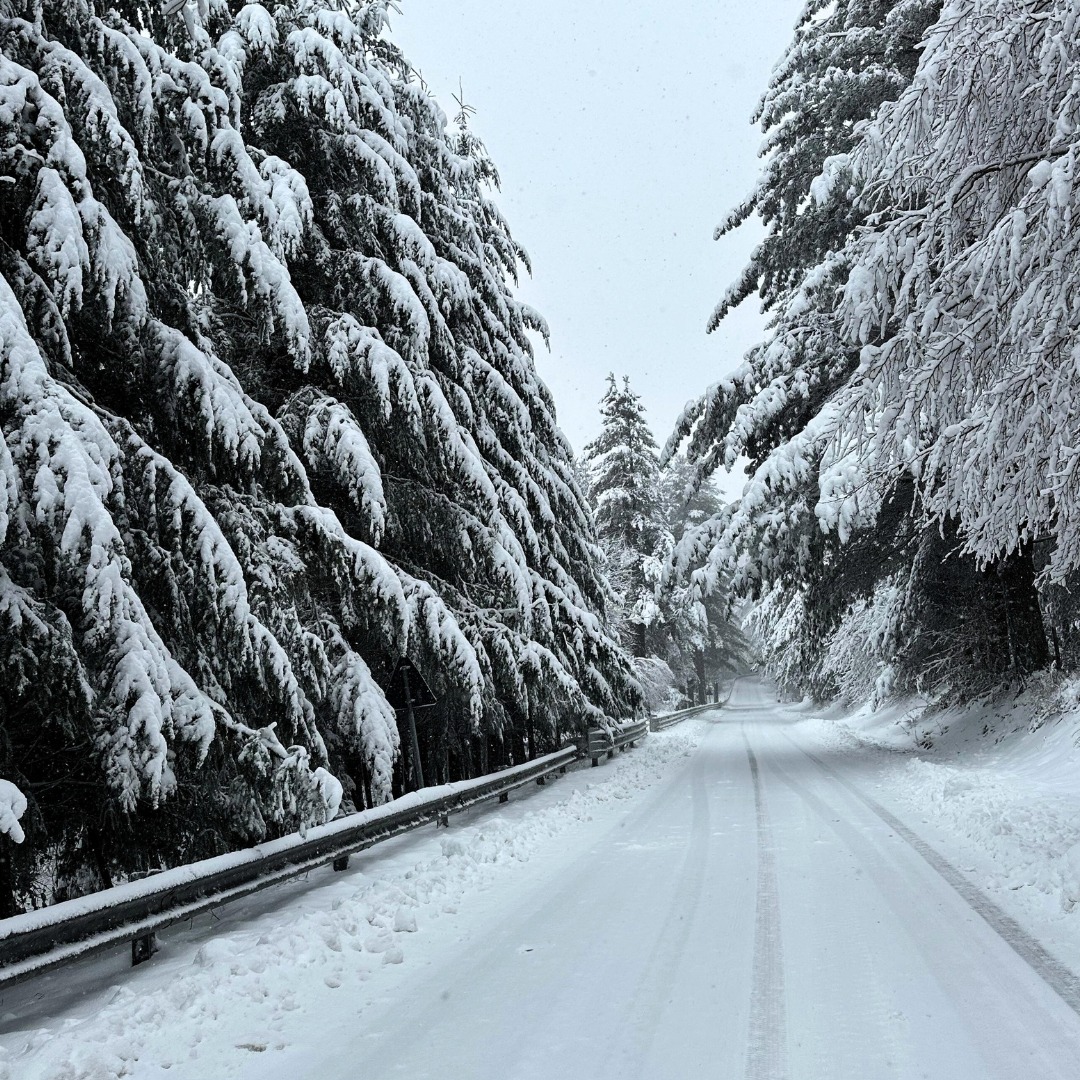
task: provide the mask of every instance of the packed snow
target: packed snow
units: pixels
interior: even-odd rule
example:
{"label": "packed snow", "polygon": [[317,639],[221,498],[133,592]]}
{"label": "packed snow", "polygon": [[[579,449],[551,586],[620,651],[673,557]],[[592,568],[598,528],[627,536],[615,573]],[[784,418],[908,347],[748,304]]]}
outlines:
{"label": "packed snow", "polygon": [[1052,693],[1040,685],[1019,696],[946,710],[932,710],[917,698],[902,698],[882,707],[834,708],[824,714],[807,705],[805,724],[833,748],[859,749],[878,763],[881,788],[905,817],[912,818],[950,850],[975,883],[1015,917],[1040,928],[1041,933],[1055,943],[1075,968],[1080,968],[1080,925],[1073,914],[1080,900],[1080,711],[1076,706],[1077,684],[1067,683]]}

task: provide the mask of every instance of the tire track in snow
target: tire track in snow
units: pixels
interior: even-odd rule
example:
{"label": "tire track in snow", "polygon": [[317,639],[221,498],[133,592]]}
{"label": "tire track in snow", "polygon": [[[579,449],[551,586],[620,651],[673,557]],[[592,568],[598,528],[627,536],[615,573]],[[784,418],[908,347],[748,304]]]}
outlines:
{"label": "tire track in snow", "polygon": [[708,867],[711,835],[711,814],[705,774],[706,761],[702,754],[696,752],[690,767],[691,807],[691,831],[689,843],[678,874],[678,885],[672,892],[672,905],[658,936],[628,1010],[629,1022],[625,1027],[630,1037],[623,1052],[626,1062],[626,1076],[637,1079],[645,1075],[643,1069],[656,1038],[671,990],[677,983],[701,901]]}
{"label": "tire track in snow", "polygon": [[965,878],[961,872],[881,804],[854,785],[819,757],[801,746],[785,732],[782,733],[789,742],[864,805],[916,851],[1061,999],[1075,1013],[1080,1017],[1080,977],[1054,956],[993,901]]}
{"label": "tire track in snow", "polygon": [[772,832],[765,803],[757,759],[749,743],[744,722],[742,729],[753,784],[756,818],[758,859],[756,911],[747,1057],[745,1074],[746,1080],[787,1080],[785,998],[779,902]]}
{"label": "tire track in snow", "polygon": [[[856,920],[845,923],[842,932],[847,946],[856,950],[860,962],[837,968],[846,975],[859,969],[859,995],[862,1008],[845,1036],[842,1030],[836,1030],[836,1044],[825,1044],[823,1060],[818,1061],[818,1075],[858,1075],[854,1069],[844,1072],[843,1054],[846,1046],[855,1043],[876,1046],[874,1080],[915,1075],[915,1065],[908,1059],[906,1045],[897,1036],[895,1011],[885,1004],[880,975],[873,964],[877,941],[865,935],[865,927]],[[874,867],[867,855],[869,844],[856,827],[843,817],[840,811],[827,805],[774,760],[769,760],[768,767],[771,775],[785,785],[817,818],[822,825],[836,834],[847,850],[859,859],[860,872],[868,869],[873,876]],[[851,1011],[841,1009],[834,1023],[836,1029],[852,1021]],[[859,964],[866,964],[871,970],[862,969]]]}

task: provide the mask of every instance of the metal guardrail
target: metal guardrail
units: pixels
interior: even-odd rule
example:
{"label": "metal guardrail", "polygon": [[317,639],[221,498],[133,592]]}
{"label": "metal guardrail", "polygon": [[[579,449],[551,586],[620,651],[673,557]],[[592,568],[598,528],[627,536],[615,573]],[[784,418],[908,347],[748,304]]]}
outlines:
{"label": "metal guardrail", "polygon": [[670,713],[649,717],[650,732],[657,732],[672,726],[690,717],[711,709],[722,707],[714,703],[709,703]]}
{"label": "metal guardrail", "polygon": [[0,921],[0,987],[16,983],[52,968],[130,942],[133,964],[150,958],[154,950],[154,933],[162,928],[329,864],[345,870],[350,855],[431,821],[447,825],[447,815],[496,796],[505,802],[511,790],[532,782],[543,784],[549,775],[562,772],[583,754],[575,745],[546,756],[487,776],[412,793],[385,805],[343,817],[320,827],[244,850],[163,871],[157,875]]}
{"label": "metal guardrail", "polygon": [[741,676],[736,676],[727,688],[727,692],[723,700],[692,707],[671,713],[649,717],[650,731],[656,732],[671,726],[685,719],[711,709],[722,708],[728,704],[735,684]]}
{"label": "metal guardrail", "polygon": [[622,750],[634,746],[637,740],[645,737],[649,732],[649,722],[645,720],[615,726],[609,729],[591,729],[588,733],[587,754],[592,760],[592,767],[598,766],[601,756],[613,757],[616,749]]}
{"label": "metal guardrail", "polygon": [[427,823],[448,824],[448,815],[497,796],[503,802],[512,790],[532,782],[543,784],[550,774],[565,773],[569,764],[588,756],[596,767],[601,757],[633,746],[640,738],[717,705],[705,705],[654,718],[589,731],[586,742],[494,774],[411,793],[382,806],[340,818],[325,825],[247,849],[167,870],[156,875],[0,921],[0,987],[11,985],[59,966],[130,942],[133,964],[149,959],[155,950],[154,935],[158,930],[332,863],[336,871],[346,869],[350,855]]}

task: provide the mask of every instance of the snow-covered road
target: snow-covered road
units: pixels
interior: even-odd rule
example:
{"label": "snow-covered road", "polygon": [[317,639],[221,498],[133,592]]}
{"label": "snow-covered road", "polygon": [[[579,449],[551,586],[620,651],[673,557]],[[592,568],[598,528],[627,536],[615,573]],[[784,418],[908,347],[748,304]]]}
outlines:
{"label": "snow-covered road", "polygon": [[[112,1076],[323,1080],[531,1080],[535,1078],[718,1080],[1050,1080],[1080,1077],[1080,982],[978,887],[957,852],[923,840],[924,824],[888,797],[889,756],[832,743],[796,709],[779,707],[764,683],[740,680],[728,707],[650,740],[641,750],[504,808],[381,855],[384,878],[340,881],[248,917],[202,943],[174,942],[155,972],[141,968],[100,1007],[85,1001],[79,1015],[7,1042],[7,1076],[75,1080]],[[442,854],[416,863],[435,844]]]}
{"label": "snow-covered road", "polygon": [[876,806],[859,786],[865,756],[829,752],[809,743],[758,681],[743,680],[688,762],[560,876],[558,882],[498,921],[448,969],[432,973],[428,988],[387,1008],[378,1030],[357,1036],[355,1057],[329,1050],[313,1075],[345,1078],[361,1058],[369,1078],[548,1078],[553,1072],[589,1079],[634,1077],[823,1080],[931,1077],[937,1080],[1073,1080],[1080,1075],[1080,1001],[1075,982],[953,868]]}

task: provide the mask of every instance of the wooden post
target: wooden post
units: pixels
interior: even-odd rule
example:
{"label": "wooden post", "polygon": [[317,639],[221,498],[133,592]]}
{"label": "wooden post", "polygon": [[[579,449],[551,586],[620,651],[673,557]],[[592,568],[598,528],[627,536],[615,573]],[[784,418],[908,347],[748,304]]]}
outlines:
{"label": "wooden post", "polygon": [[411,689],[409,679],[409,673],[407,664],[403,664],[401,670],[405,692],[407,717],[408,721],[410,740],[410,749],[413,762],[413,775],[417,790],[424,788],[424,781],[419,749]]}

